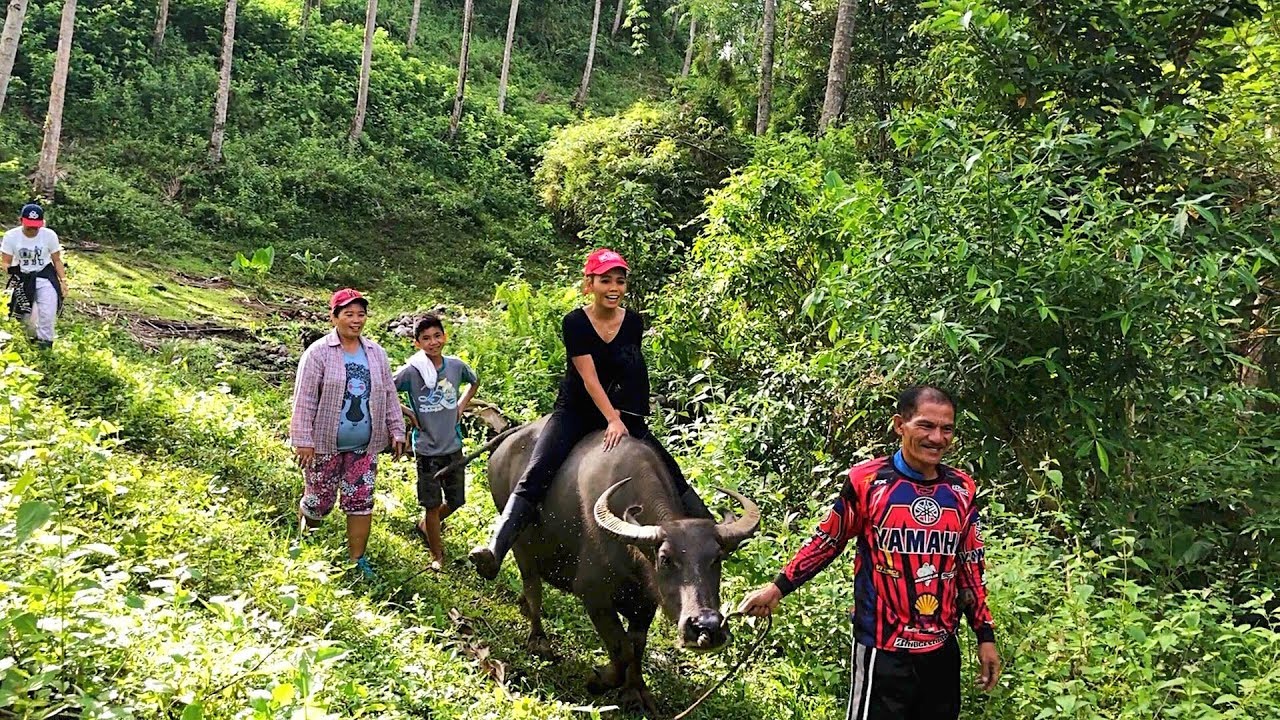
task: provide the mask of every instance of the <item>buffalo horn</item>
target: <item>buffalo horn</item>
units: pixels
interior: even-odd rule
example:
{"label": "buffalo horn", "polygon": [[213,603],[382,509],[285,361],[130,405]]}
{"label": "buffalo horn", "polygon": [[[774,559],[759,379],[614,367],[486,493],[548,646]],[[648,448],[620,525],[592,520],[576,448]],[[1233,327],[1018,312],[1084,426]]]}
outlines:
{"label": "buffalo horn", "polygon": [[663,539],[661,527],[652,525],[636,525],[619,518],[609,507],[610,498],[616,490],[632,479],[628,477],[609,487],[597,500],[594,507],[594,514],[597,524],[601,529],[628,544],[644,546],[660,545]]}
{"label": "buffalo horn", "polygon": [[759,526],[761,518],[760,510],[754,502],[735,491],[723,488],[716,489],[737,501],[743,508],[743,515],[739,518],[729,521],[722,522],[715,527],[721,545],[733,549],[755,533]]}

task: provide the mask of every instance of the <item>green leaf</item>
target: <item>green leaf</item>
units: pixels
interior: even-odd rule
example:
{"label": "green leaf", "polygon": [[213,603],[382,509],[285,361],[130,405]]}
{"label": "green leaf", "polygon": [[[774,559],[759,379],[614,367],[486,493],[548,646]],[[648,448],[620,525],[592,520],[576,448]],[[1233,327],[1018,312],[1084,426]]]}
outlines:
{"label": "green leaf", "polygon": [[1140,266],[1145,254],[1145,249],[1141,244],[1136,244],[1130,247],[1130,256],[1132,261],[1135,266]]}
{"label": "green leaf", "polygon": [[15,616],[8,623],[23,636],[28,637],[35,636],[40,634],[37,624],[37,619],[35,615],[29,612],[25,612]]}
{"label": "green leaf", "polygon": [[1109,456],[1103,445],[1099,442],[1095,441],[1095,445],[1096,453],[1099,463],[1101,469],[1104,474],[1109,475]]}
{"label": "green leaf", "polygon": [[181,720],[202,720],[204,716],[203,707],[202,703],[198,702],[193,702],[185,707],[181,716]]}
{"label": "green leaf", "polygon": [[1141,558],[1137,556],[1130,558],[1131,562],[1146,571],[1150,573],[1151,569],[1147,562]]}
{"label": "green leaf", "polygon": [[50,518],[52,514],[52,507],[43,501],[27,501],[18,508],[16,528],[17,544],[21,545],[38,529],[44,525]]}
{"label": "green leaf", "polygon": [[347,651],[343,648],[338,646],[325,646],[316,651],[316,662],[325,662],[344,655]]}
{"label": "green leaf", "polygon": [[1144,137],[1149,137],[1155,126],[1155,120],[1152,118],[1144,118],[1139,121],[1139,129]]}
{"label": "green leaf", "polygon": [[1124,313],[1120,319],[1120,325],[1122,336],[1126,336],[1132,324],[1132,316],[1128,313]]}

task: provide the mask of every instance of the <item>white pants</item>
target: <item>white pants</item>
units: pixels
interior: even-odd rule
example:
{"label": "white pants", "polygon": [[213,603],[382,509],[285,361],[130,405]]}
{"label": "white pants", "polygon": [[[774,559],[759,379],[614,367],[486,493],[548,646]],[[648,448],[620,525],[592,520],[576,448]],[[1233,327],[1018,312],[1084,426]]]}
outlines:
{"label": "white pants", "polygon": [[35,282],[36,292],[36,297],[32,312],[25,319],[30,332],[34,335],[37,340],[44,342],[53,342],[55,338],[55,321],[58,303],[57,292],[53,284],[45,278],[36,278]]}

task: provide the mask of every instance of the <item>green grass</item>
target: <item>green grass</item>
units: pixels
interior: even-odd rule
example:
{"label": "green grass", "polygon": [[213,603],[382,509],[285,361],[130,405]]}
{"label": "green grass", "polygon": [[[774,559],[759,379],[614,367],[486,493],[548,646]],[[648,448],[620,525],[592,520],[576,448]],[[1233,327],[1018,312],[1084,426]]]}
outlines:
{"label": "green grass", "polygon": [[[199,286],[199,281],[219,276],[181,275],[184,271],[176,267],[164,268],[137,257],[108,252],[79,253],[71,251],[66,254],[72,299],[126,313],[171,320],[211,320],[230,325],[244,325],[260,318],[261,313],[247,302],[255,293],[241,289]],[[224,271],[220,277],[226,278],[228,273]]]}

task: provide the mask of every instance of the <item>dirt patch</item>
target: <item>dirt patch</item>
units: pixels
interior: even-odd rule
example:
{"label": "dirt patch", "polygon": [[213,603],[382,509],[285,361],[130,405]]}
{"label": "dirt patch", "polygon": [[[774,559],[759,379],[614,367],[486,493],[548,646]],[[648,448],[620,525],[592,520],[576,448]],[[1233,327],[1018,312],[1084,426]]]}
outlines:
{"label": "dirt patch", "polygon": [[237,342],[256,342],[254,335],[243,328],[227,326],[211,321],[195,321],[173,320],[141,315],[135,312],[123,311],[113,306],[83,301],[73,301],[72,305],[77,311],[124,329],[145,346],[155,349],[163,340],[221,338]]}
{"label": "dirt patch", "polygon": [[246,296],[238,300],[242,305],[256,312],[260,312],[281,320],[289,322],[316,323],[328,323],[328,317],[322,308],[318,309],[315,301],[304,298],[289,298],[267,302],[255,297]]}
{"label": "dirt patch", "polygon": [[232,283],[229,279],[219,276],[215,276],[206,278],[190,274],[182,271],[177,271],[174,276],[184,284],[196,287],[205,288],[227,289],[232,287]]}

